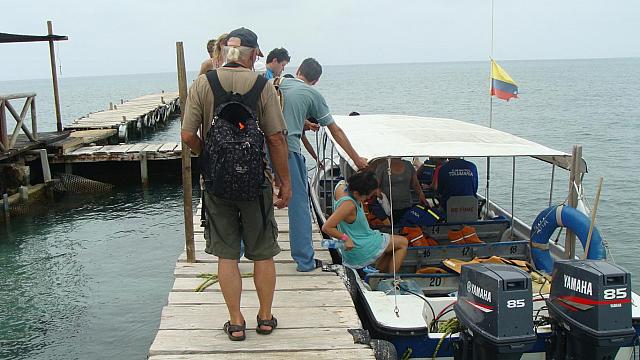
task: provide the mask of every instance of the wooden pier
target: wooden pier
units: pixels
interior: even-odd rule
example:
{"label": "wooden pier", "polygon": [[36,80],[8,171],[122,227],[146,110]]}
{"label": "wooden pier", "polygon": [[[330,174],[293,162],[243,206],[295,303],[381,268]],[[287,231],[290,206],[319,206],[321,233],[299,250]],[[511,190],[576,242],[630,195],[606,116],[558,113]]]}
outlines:
{"label": "wooden pier", "polygon": [[115,104],[111,103],[109,109],[88,114],[85,116],[75,120],[64,128],[68,130],[85,130],[108,129],[116,129],[120,140],[126,142],[129,137],[134,138],[137,134],[164,124],[180,107],[177,92],[163,92],[161,93],[142,96],[128,101],[121,100],[120,104]]}
{"label": "wooden pier", "polygon": [[[259,305],[252,278],[243,279],[242,307],[247,323],[247,340],[240,342],[229,341],[221,326],[228,320],[227,309],[218,283],[201,292],[193,291],[203,280],[198,275],[205,273],[217,273],[217,258],[204,252],[205,241],[200,224],[200,206],[194,218],[196,257],[197,261],[193,263],[186,262],[186,252],[180,255],[174,271],[175,281],[168,298],[168,303],[163,309],[158,333],[149,351],[149,360],[174,360],[179,359],[194,360],[218,358],[225,359],[375,359],[373,351],[368,345],[357,344],[348,330],[362,328],[350,296],[341,278],[334,273],[317,270],[305,273],[297,272],[290,253],[287,210],[275,210],[279,233],[278,242],[283,251],[275,257],[277,280],[273,311],[279,322],[278,327],[270,336],[259,335],[255,333],[256,322],[255,318]],[[317,258],[330,261],[329,251],[320,247],[321,236],[315,223],[313,239]],[[253,266],[251,262],[243,258],[240,263],[240,272],[253,272]]]}
{"label": "wooden pier", "polygon": [[111,145],[84,146],[68,152],[54,155],[50,160],[51,163],[83,163],[94,162],[117,161],[141,161],[145,156],[147,160],[160,160],[181,159],[181,144],[177,142],[167,142],[165,143],[138,143]]}
{"label": "wooden pier", "polygon": [[[181,159],[182,149],[181,143],[175,142],[167,142],[165,143],[138,143],[111,145],[84,146],[77,148],[70,147],[66,151],[57,151],[50,155],[49,162],[54,165],[59,164],[64,164],[66,173],[74,173],[74,164],[81,166],[85,164],[112,162],[139,162],[141,184],[145,185],[149,185],[149,162],[164,160],[166,162],[172,161],[177,163]],[[67,145],[73,143],[66,141]],[[197,157],[193,153],[191,157]]]}

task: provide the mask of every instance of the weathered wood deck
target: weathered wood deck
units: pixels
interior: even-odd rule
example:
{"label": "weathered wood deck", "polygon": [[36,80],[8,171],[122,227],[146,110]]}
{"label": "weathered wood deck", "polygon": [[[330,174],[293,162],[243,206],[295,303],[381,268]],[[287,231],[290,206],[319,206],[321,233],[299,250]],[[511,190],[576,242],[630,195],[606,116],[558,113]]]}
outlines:
{"label": "weathered wood deck", "polygon": [[118,129],[120,139],[125,141],[130,133],[138,132],[147,128],[152,128],[157,125],[165,123],[168,118],[179,108],[179,98],[177,92],[163,92],[163,93],[147,95],[113,105],[113,108],[88,114],[85,116],[75,120],[64,129],[83,130],[108,129]]}
{"label": "weathered wood deck", "polygon": [[129,144],[86,146],[75,149],[65,153],[57,154],[49,161],[52,163],[74,163],[93,162],[116,161],[141,161],[145,156],[147,160],[158,160],[181,159],[181,143],[177,142],[168,142],[166,143],[133,143]]}
{"label": "weathered wood deck", "polygon": [[19,134],[14,148],[6,152],[0,152],[0,160],[3,160],[18,156],[26,152],[36,149],[45,147],[52,143],[63,140],[69,136],[69,131],[63,132],[42,132],[38,133],[38,138],[36,142],[31,141],[23,134]]}
{"label": "weathered wood deck", "polygon": [[[180,255],[174,271],[175,281],[168,298],[168,303],[163,309],[158,333],[149,351],[150,360],[167,360],[182,359],[201,360],[215,358],[232,359],[374,359],[373,351],[366,345],[356,344],[348,329],[360,329],[361,325],[349,294],[341,278],[334,273],[317,270],[306,273],[297,272],[290,254],[288,239],[288,219],[286,210],[276,210],[276,217],[279,227],[279,244],[283,250],[276,258],[277,284],[272,313],[279,319],[278,328],[269,336],[258,335],[255,331],[256,323],[255,318],[259,305],[252,278],[243,279],[242,307],[247,323],[247,340],[240,342],[230,342],[221,327],[228,317],[226,306],[218,284],[213,285],[203,292],[192,291],[202,282],[198,274],[217,272],[217,258],[204,252],[204,238],[198,213],[194,218],[196,253],[197,263],[187,263],[185,254]],[[316,257],[329,260],[329,253],[319,247],[320,235],[315,223],[314,246],[317,250]],[[251,272],[254,266],[244,257],[240,264],[240,272]]]}

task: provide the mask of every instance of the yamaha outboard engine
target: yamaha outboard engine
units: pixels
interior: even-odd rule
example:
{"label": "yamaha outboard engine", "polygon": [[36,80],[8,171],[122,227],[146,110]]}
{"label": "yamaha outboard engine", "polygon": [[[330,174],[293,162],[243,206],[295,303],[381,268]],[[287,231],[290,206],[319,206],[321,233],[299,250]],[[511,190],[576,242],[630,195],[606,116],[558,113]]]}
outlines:
{"label": "yamaha outboard engine", "polygon": [[547,303],[552,324],[552,336],[549,340],[547,359],[558,359],[605,360],[614,359],[620,347],[632,345],[635,334],[632,324],[630,274],[621,267],[604,261],[584,260],[562,260],[555,262],[552,275],[551,290]]}
{"label": "yamaha outboard engine", "polygon": [[462,267],[457,302],[454,306],[455,313],[463,329],[460,342],[455,344],[454,358],[479,360],[490,359],[520,359],[523,353],[532,349],[536,339],[533,322],[531,278],[529,274],[514,266],[498,264],[470,264]]}

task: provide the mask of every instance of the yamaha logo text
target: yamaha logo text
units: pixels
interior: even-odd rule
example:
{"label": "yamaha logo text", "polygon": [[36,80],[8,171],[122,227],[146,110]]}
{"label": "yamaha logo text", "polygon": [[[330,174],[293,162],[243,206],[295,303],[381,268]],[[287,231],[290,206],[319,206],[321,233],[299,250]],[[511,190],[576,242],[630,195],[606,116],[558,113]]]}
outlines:
{"label": "yamaha logo text", "polygon": [[583,294],[593,296],[592,289],[592,283],[584,280],[578,279],[568,275],[564,275],[564,287],[566,288]]}
{"label": "yamaha logo text", "polygon": [[468,281],[466,287],[467,287],[467,291],[477,297],[488,302],[491,302],[491,292],[484,289]]}

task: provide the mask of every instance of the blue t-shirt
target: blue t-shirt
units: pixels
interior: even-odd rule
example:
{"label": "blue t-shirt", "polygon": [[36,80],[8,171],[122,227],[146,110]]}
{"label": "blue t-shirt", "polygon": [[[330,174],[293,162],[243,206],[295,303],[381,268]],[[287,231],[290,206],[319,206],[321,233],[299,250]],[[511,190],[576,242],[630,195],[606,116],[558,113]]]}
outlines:
{"label": "blue t-shirt", "polygon": [[478,188],[478,175],[476,165],[463,159],[452,159],[441,166],[438,175],[438,188],[437,190],[440,195],[440,199],[444,202],[443,206],[446,206],[446,201],[452,196],[476,196]]}
{"label": "blue t-shirt", "polygon": [[311,117],[316,118],[320,126],[328,126],[334,122],[327,104],[323,96],[315,89],[311,86],[298,79],[281,78],[280,89],[284,98],[284,104],[283,113],[287,127],[288,134],[287,138],[289,151],[301,153],[301,138],[305,120]]}
{"label": "blue t-shirt", "polygon": [[267,66],[265,73],[264,72],[264,77],[269,80],[269,79],[273,79],[274,77],[273,71],[268,67]]}

